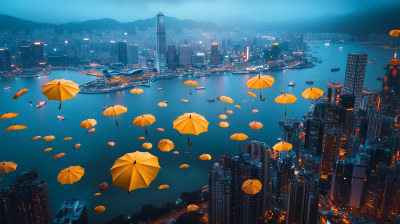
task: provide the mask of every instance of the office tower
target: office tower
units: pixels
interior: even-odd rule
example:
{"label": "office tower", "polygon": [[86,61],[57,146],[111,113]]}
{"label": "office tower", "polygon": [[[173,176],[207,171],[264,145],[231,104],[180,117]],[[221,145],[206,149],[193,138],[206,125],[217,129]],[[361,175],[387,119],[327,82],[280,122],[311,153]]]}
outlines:
{"label": "office tower", "polygon": [[31,53],[30,46],[21,46],[20,49],[21,55],[22,67],[26,69],[31,67],[32,66]]}
{"label": "office tower", "polygon": [[293,177],[294,176],[296,155],[294,151],[292,149],[288,151],[284,151],[280,152],[276,158],[277,165],[278,169],[276,173],[276,199],[277,207],[278,207],[282,210],[286,210],[288,201],[287,202],[288,197],[290,182],[290,181]]}
{"label": "office tower", "polygon": [[230,188],[230,169],[221,164],[215,163],[213,168],[209,172],[209,223],[227,224],[231,223],[230,220],[230,197],[231,193]]}
{"label": "office tower", "polygon": [[384,192],[382,198],[382,213],[380,216],[382,220],[386,221],[386,222],[391,220],[395,214],[400,214],[400,162],[396,161],[391,167],[386,179]]}
{"label": "office tower", "polygon": [[305,142],[304,149],[307,150],[314,152],[317,155],[322,155],[322,148],[323,138],[324,134],[325,124],[323,120],[319,118],[312,118],[314,117],[307,119],[306,128]]}
{"label": "office tower", "polygon": [[381,113],[375,112],[371,109],[369,116],[368,126],[367,139],[369,141],[376,139],[380,139],[381,138],[381,134],[383,121],[383,116]]}
{"label": "office tower", "polygon": [[232,161],[232,156],[231,156],[227,154],[223,155],[222,155],[219,157],[217,159],[218,164],[222,165],[226,168],[230,169]]}
{"label": "office tower", "polygon": [[44,55],[43,44],[42,46],[41,42],[35,42],[31,45],[32,61],[35,66],[41,65],[39,64],[44,61]]}
{"label": "office tower", "polygon": [[222,52],[223,50],[224,54],[227,49],[227,42],[224,38],[222,41],[222,47],[221,45],[222,48]]}
{"label": "office tower", "polygon": [[118,47],[116,42],[114,41],[110,41],[110,51],[111,55],[118,55]]}
{"label": "office tower", "polygon": [[192,51],[191,46],[187,45],[182,45],[178,47],[179,63],[181,65],[185,66],[189,66],[191,65],[191,61]]}
{"label": "office tower", "polygon": [[279,44],[277,43],[273,43],[271,51],[272,51],[272,60],[276,60],[279,59]]}
{"label": "office tower", "polygon": [[193,66],[199,67],[204,66],[205,62],[205,54],[203,53],[198,53],[194,55],[192,55],[191,61]]}
{"label": "office tower", "polygon": [[246,153],[240,153],[239,155],[232,157],[231,174],[231,188],[230,209],[231,207],[230,216],[230,223],[235,224],[258,224],[259,217],[260,193],[253,195],[247,194],[241,189],[244,182],[250,179],[254,179],[261,180],[262,170],[262,164],[250,160],[250,155]]}
{"label": "office tower", "polygon": [[299,171],[294,179],[290,180],[290,188],[289,192],[288,205],[286,215],[286,224],[313,224],[317,223],[317,219],[319,196],[319,184],[318,177],[309,171]]}
{"label": "office tower", "polygon": [[333,83],[327,83],[326,96],[327,99],[328,97],[328,102],[331,104],[338,104],[339,100],[339,96],[343,94],[343,88],[341,84],[340,83],[336,83],[332,82]]}
{"label": "office tower", "polygon": [[147,66],[147,61],[146,57],[139,56],[139,68],[145,69]]}
{"label": "office tower", "polygon": [[261,169],[262,171],[260,182],[261,182],[263,187],[260,192],[260,199],[261,197],[260,206],[260,217],[263,217],[266,213],[271,214],[273,209],[272,204],[272,185],[271,180],[272,182],[271,165],[272,167],[271,160],[270,147],[263,142],[258,141],[254,140],[244,144],[243,152],[249,154],[251,161],[261,163],[262,165]]}
{"label": "office tower", "polygon": [[400,114],[400,87],[398,83],[400,82],[399,78],[400,74],[400,63],[397,58],[393,58],[387,66],[386,69],[386,74],[383,82],[382,83],[381,98],[380,96],[381,102],[381,108],[386,109],[387,115],[394,118],[394,123],[400,122],[399,118]]}
{"label": "office tower", "polygon": [[175,68],[176,66],[176,50],[175,45],[169,45],[168,47],[167,66],[171,68]]}
{"label": "office tower", "polygon": [[156,41],[156,65],[157,71],[161,73],[165,73],[166,71],[166,62],[167,58],[166,51],[166,41],[165,24],[165,20],[163,12],[159,12],[156,17],[156,36],[157,40]]}
{"label": "office tower", "polygon": [[63,204],[55,218],[53,224],[87,224],[88,222],[87,212],[85,203],[79,200],[79,198],[72,198],[70,199],[69,199]]}
{"label": "office tower", "polygon": [[137,65],[138,63],[138,49],[137,44],[133,45],[129,45],[127,51],[128,49],[128,64],[130,64]]}
{"label": "office tower", "polygon": [[52,223],[52,214],[47,186],[47,182],[42,180],[38,180],[37,172],[35,169],[31,169],[21,174],[16,180],[15,183],[6,188],[3,188],[0,192],[0,223],[5,224],[24,224],[28,223],[33,224],[48,224]]}
{"label": "office tower", "polygon": [[124,64],[124,65],[128,64],[128,56],[127,43],[125,42],[118,42],[117,44],[118,54],[117,52],[118,58],[118,62],[120,62]]}
{"label": "office tower", "polygon": [[10,53],[8,48],[0,48],[0,72],[10,72],[11,70],[11,64],[10,57]]}
{"label": "office tower", "polygon": [[351,191],[351,186],[354,168],[353,161],[352,159],[342,159],[344,160],[339,160],[336,164],[336,168],[334,172],[333,171],[331,187],[330,191],[332,200],[334,205],[339,206],[348,206],[350,201]]}
{"label": "office tower", "polygon": [[367,54],[363,53],[349,53],[347,60],[345,80],[344,87],[344,94],[355,95],[355,109],[361,108],[362,93],[366,68],[367,60]]}
{"label": "office tower", "polygon": [[339,146],[338,142],[337,131],[336,129],[331,129],[329,130],[325,130],[323,141],[323,151],[322,158],[321,179],[324,179],[330,181],[332,177],[334,166],[335,159],[339,158],[338,157]]}
{"label": "office tower", "polygon": [[349,206],[356,208],[362,208],[364,205],[364,200],[369,170],[368,171],[369,162],[371,158],[368,154],[362,153],[358,153],[353,161],[353,166],[354,166],[351,184],[351,191],[350,195]]}
{"label": "office tower", "polygon": [[300,149],[302,140],[300,138],[300,123],[295,122],[293,123],[284,123],[283,129],[282,138],[284,141],[289,143],[292,144],[293,149],[296,154],[296,165],[295,163],[296,171],[299,165],[300,151]]}
{"label": "office tower", "polygon": [[211,46],[211,65],[218,65],[219,63],[219,56],[218,47],[218,43],[212,43]]}
{"label": "office tower", "polygon": [[328,103],[326,107],[325,122],[325,130],[334,129],[339,129],[340,116],[342,111],[341,108],[342,110],[341,106],[334,104],[330,104]]}
{"label": "office tower", "polygon": [[381,216],[382,212],[382,203],[385,189],[385,185],[386,179],[390,170],[389,166],[384,165],[380,165],[377,169],[377,171],[373,173],[371,173],[368,179],[368,183],[365,196],[365,213],[377,216]]}

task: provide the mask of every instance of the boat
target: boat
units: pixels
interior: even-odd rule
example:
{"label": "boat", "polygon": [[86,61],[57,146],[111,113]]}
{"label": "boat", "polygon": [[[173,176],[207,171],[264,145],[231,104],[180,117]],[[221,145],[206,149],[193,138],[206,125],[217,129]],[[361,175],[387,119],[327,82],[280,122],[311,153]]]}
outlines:
{"label": "boat", "polygon": [[286,92],[282,90],[281,93],[285,93]]}
{"label": "boat", "polygon": [[108,107],[106,106],[108,105],[104,104],[103,109],[104,110]]}
{"label": "boat", "polygon": [[63,116],[57,116],[57,118],[61,120],[65,120],[65,117]]}
{"label": "boat", "polygon": [[290,81],[288,85],[289,86],[295,86],[295,82],[291,81]]}
{"label": "boat", "polygon": [[248,74],[251,72],[247,71],[236,71],[231,74]]}
{"label": "boat", "polygon": [[141,86],[146,87],[150,87],[150,84],[144,83],[142,84],[141,85]]}
{"label": "boat", "polygon": [[221,97],[217,97],[218,101],[220,98]]}
{"label": "boat", "polygon": [[314,53],[319,53],[315,51]]}
{"label": "boat", "polygon": [[213,99],[209,99],[206,101],[211,102],[215,102],[215,99],[211,98]]}
{"label": "boat", "polygon": [[322,63],[322,60],[319,60],[319,63]]}
{"label": "boat", "polygon": [[164,103],[168,104],[168,101],[161,101]]}
{"label": "boat", "polygon": [[282,138],[278,137],[277,139],[278,141],[282,141]]}
{"label": "boat", "polygon": [[337,67],[338,68],[331,68],[331,71],[339,71],[341,69]]}
{"label": "boat", "polygon": [[307,81],[304,83],[309,84],[313,84],[313,81]]}
{"label": "boat", "polygon": [[368,61],[369,64],[374,64],[376,62],[372,61]]}
{"label": "boat", "polygon": [[384,79],[382,78],[377,78],[378,81],[384,81]]}
{"label": "boat", "polygon": [[8,90],[6,89],[11,89],[11,87],[6,87],[3,89]]}
{"label": "boat", "polygon": [[159,91],[163,89],[162,88],[158,88]]}
{"label": "boat", "polygon": [[46,102],[44,101],[40,101],[40,102],[37,106],[36,104],[36,108],[39,108],[46,104]]}
{"label": "boat", "polygon": [[204,87],[196,87],[196,90],[204,90],[206,88]]}
{"label": "boat", "polygon": [[339,50],[343,50],[343,47],[339,47]]}

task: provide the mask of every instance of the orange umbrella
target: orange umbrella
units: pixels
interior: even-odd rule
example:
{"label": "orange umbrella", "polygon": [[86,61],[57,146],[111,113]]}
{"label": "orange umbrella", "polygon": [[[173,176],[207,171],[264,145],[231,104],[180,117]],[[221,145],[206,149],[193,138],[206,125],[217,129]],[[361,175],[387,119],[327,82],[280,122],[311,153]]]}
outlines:
{"label": "orange umbrella", "polygon": [[95,132],[96,129],[95,128],[91,128],[91,129],[87,131],[87,134],[91,134],[91,133]]}
{"label": "orange umbrella", "polygon": [[89,128],[94,126],[97,125],[97,121],[94,119],[89,119],[82,121],[82,122],[80,126],[82,128]]}
{"label": "orange umbrella", "polygon": [[171,151],[175,146],[171,140],[167,139],[161,139],[158,144],[158,148],[162,151],[167,152]]}
{"label": "orange umbrella", "polygon": [[[185,169],[190,167],[188,164],[184,164],[179,167],[180,169]],[[184,171],[185,176],[186,175],[185,170]]]}
{"label": "orange umbrella", "polygon": [[156,121],[155,117],[153,115],[149,114],[145,114],[137,117],[132,121],[134,126],[138,126],[143,127],[144,125],[145,129],[146,135],[149,136],[147,132],[147,130],[146,126],[150,125]]}
{"label": "orange umbrella", "polygon": [[122,113],[126,113],[127,112],[127,108],[123,106],[119,105],[112,105],[112,106],[104,110],[103,115],[108,116],[115,116],[116,122],[117,127],[118,125],[118,124],[116,116]]}
{"label": "orange umbrella", "polygon": [[25,88],[21,90],[20,90],[13,96],[13,100],[17,99],[22,96],[31,104],[32,104],[32,101],[27,100],[23,95],[30,89]]}
{"label": "orange umbrella", "polygon": [[247,81],[246,86],[250,89],[260,89],[260,97],[261,101],[262,101],[266,100],[262,98],[261,89],[264,88],[271,88],[271,87],[274,82],[274,78],[270,76],[266,75],[260,76],[262,75],[258,75],[256,76],[251,78]]}
{"label": "orange umbrella", "polygon": [[283,140],[283,141],[280,142],[274,145],[273,148],[274,150],[279,152],[284,151],[290,151],[288,150],[292,149],[292,144],[288,143]]}
{"label": "orange umbrella", "polygon": [[[68,141],[73,139],[72,137],[67,137],[62,140],[64,140]],[[70,145],[69,142],[68,143],[68,145]]]}
{"label": "orange umbrella", "polygon": [[42,152],[47,152],[52,150],[52,148],[47,148]]}
{"label": "orange umbrella", "polygon": [[189,211],[196,211],[198,208],[198,206],[194,204],[192,204],[188,206],[187,209]]}
{"label": "orange umbrella", "polygon": [[100,196],[102,194],[100,193],[95,193],[94,196]]}
{"label": "orange umbrella", "polygon": [[170,185],[163,184],[165,185],[161,185],[157,188],[160,189],[164,189],[164,196],[165,194],[165,189],[171,188],[168,186]]}
{"label": "orange umbrella", "polygon": [[141,140],[145,139],[145,137],[138,137],[139,140]]}
{"label": "orange umbrella", "polygon": [[143,142],[142,147],[146,149],[151,149],[152,148],[152,144],[147,142],[145,143],[144,144]]}
{"label": "orange umbrella", "polygon": [[178,151],[174,151],[173,154],[179,154],[179,152]]}
{"label": "orange umbrella", "polygon": [[252,111],[253,113],[257,113],[260,112],[256,109],[253,109]]}
{"label": "orange umbrella", "polygon": [[235,108],[240,108],[242,107],[238,105],[234,105]]}
{"label": "orange umbrella", "polygon": [[[32,138],[31,141],[34,141],[41,138],[41,136],[36,136]],[[41,146],[39,144],[38,142],[38,146]]]}
{"label": "orange umbrella", "polygon": [[18,141],[19,143],[18,130],[26,129],[28,127],[21,125],[11,125],[13,126],[9,126],[6,130],[5,128],[5,131],[17,130],[17,135]]}
{"label": "orange umbrella", "polygon": [[60,158],[64,156],[66,154],[64,153],[60,153],[56,154],[53,158],[54,159]]}
{"label": "orange umbrella", "polygon": [[218,116],[220,117],[218,118],[222,119],[226,119],[227,117],[227,116],[223,114]]}
{"label": "orange umbrella", "polygon": [[201,160],[210,160],[213,158],[208,154],[203,154],[198,158]]}
{"label": "orange umbrella", "polygon": [[[3,119],[8,119],[15,117],[19,115],[18,113],[6,113],[0,116],[0,120]],[[12,125],[10,120],[9,119],[10,124],[11,125]]]}
{"label": "orange umbrella", "polygon": [[50,141],[56,138],[52,135],[49,136],[46,136],[42,139],[45,141]]}
{"label": "orange umbrella", "polygon": [[242,186],[242,190],[247,194],[255,195],[256,194],[261,190],[262,186],[261,182],[259,180],[255,179],[248,179],[248,180],[244,182]]}
{"label": "orange umbrella", "polygon": [[245,92],[251,96],[255,97],[256,98],[257,98],[256,94],[255,94],[252,92]]}
{"label": "orange umbrella", "polygon": [[186,81],[185,80],[184,84],[189,85],[191,86],[190,91],[190,95],[192,95],[192,94],[191,90],[193,85],[195,86],[199,86],[199,85],[196,81],[190,80]]}
{"label": "orange umbrella", "polygon": [[229,103],[233,103],[234,102],[230,97],[226,96],[221,96],[220,99],[221,101],[225,102],[225,111],[226,109],[226,104]]}
{"label": "orange umbrella", "polygon": [[133,94],[136,94],[135,100],[137,97],[137,95],[143,93],[143,89],[135,88],[136,89],[132,89],[130,92]]}
{"label": "orange umbrella", "polygon": [[230,138],[233,140],[235,140],[239,141],[239,149],[241,149],[240,145],[240,141],[245,140],[249,137],[248,136],[242,133],[235,133],[237,134],[233,134]]}
{"label": "orange umbrella", "polygon": [[250,123],[249,122],[249,127],[252,129],[257,130],[261,129],[263,127],[262,123],[254,121]]}
{"label": "orange umbrella", "polygon": [[[2,161],[4,162],[0,162],[0,173],[4,173],[5,174],[9,172],[15,171],[17,167],[17,164],[13,163],[15,162],[10,162]],[[6,180],[6,175],[5,178]]]}
{"label": "orange umbrella", "polygon": [[99,184],[99,189],[103,191],[107,190],[108,188],[108,184],[106,182],[102,182],[104,183]]}
{"label": "orange umbrella", "polygon": [[107,145],[110,146],[115,146],[115,143],[113,142],[108,142]]}
{"label": "orange umbrella", "polygon": [[76,149],[80,148],[81,144],[77,143],[79,144],[74,145],[73,148],[74,149]]}
{"label": "orange umbrella", "polygon": [[280,103],[281,103],[285,104],[285,117],[286,115],[286,104],[291,103],[294,103],[297,99],[294,95],[290,94],[287,94],[285,93],[281,95],[276,98],[275,97],[275,102]]}
{"label": "orange umbrella", "polygon": [[61,109],[61,102],[68,99],[75,98],[76,94],[80,92],[79,85],[69,80],[59,79],[55,79],[55,80],[47,82],[46,84],[42,86],[43,90],[43,94],[47,96],[48,100],[55,100],[60,101],[60,104],[59,109]]}
{"label": "orange umbrella", "polygon": [[233,114],[233,111],[232,110],[228,110],[227,113],[229,114]]}
{"label": "orange umbrella", "polygon": [[72,184],[72,186],[74,186],[73,184],[81,179],[84,174],[84,170],[86,170],[78,165],[76,166],[71,166],[62,170],[58,175],[57,181],[59,181],[62,185],[67,184]]}
{"label": "orange umbrella", "polygon": [[158,106],[163,107],[163,111],[164,111],[164,107],[167,107],[167,104],[163,102],[160,102],[158,105]]}
{"label": "orange umbrella", "polygon": [[94,211],[97,213],[102,213],[106,210],[104,206],[98,206],[96,207],[95,207]]}
{"label": "orange umbrella", "polygon": [[[163,132],[166,131],[162,128],[156,128],[157,131]],[[160,136],[160,135],[159,134],[159,136]]]}
{"label": "orange umbrella", "polygon": [[229,126],[229,123],[227,122],[221,122],[220,121],[219,126],[225,128]]}

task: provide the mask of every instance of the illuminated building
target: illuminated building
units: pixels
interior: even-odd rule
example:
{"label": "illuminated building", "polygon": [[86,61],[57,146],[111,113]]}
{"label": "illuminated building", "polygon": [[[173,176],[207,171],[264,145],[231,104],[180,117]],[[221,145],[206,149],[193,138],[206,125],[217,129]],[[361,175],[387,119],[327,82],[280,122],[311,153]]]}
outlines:
{"label": "illuminated building", "polygon": [[166,71],[166,62],[167,58],[166,51],[166,39],[165,24],[165,20],[163,12],[159,12],[156,17],[156,67],[157,71],[161,73],[165,73]]}
{"label": "illuminated building", "polygon": [[250,58],[250,48],[248,45],[246,48],[246,58],[248,62]]}
{"label": "illuminated building", "polygon": [[361,108],[362,93],[364,82],[366,68],[367,60],[367,54],[363,53],[349,53],[348,55],[347,62],[345,79],[344,88],[344,94],[355,95],[355,106],[354,104],[355,109]]}
{"label": "illuminated building", "polygon": [[222,47],[221,45],[222,48],[222,52],[223,50],[224,54],[227,49],[227,40],[223,39],[222,42]]}
{"label": "illuminated building", "polygon": [[323,141],[323,150],[322,159],[323,157],[321,173],[321,178],[330,181],[331,179],[334,167],[334,163],[335,161],[338,157],[339,146],[338,142],[337,131],[336,129],[325,130]]}
{"label": "illuminated building", "polygon": [[190,66],[191,64],[192,49],[191,46],[187,45],[182,45],[178,47],[179,64],[185,66]]}
{"label": "illuminated building", "polygon": [[230,169],[221,164],[215,163],[213,168],[209,172],[209,201],[208,203],[209,207],[209,211],[210,223],[227,224],[231,223],[230,220],[230,197],[231,193],[230,188]]}
{"label": "illuminated building", "polygon": [[0,48],[0,72],[10,72],[11,70],[11,64],[10,57],[10,53],[8,48]]}
{"label": "illuminated building", "polygon": [[147,58],[145,57],[139,56],[139,68],[141,68],[145,69],[147,66]]}
{"label": "illuminated building", "polygon": [[351,185],[352,181],[354,167],[352,159],[342,159],[344,160],[339,160],[336,164],[336,168],[334,172],[333,171],[331,187],[330,191],[332,200],[334,205],[339,206],[347,206],[349,205],[352,187]]}
{"label": "illuminated building", "polygon": [[358,153],[353,161],[354,168],[351,183],[351,191],[350,195],[349,206],[356,208],[362,208],[363,206],[366,188],[367,186],[367,178],[369,170],[368,169],[369,162],[371,157],[368,155],[364,153]]}
{"label": "illuminated building", "polygon": [[205,54],[203,53],[198,53],[194,55],[192,55],[191,63],[192,61],[192,66],[199,67],[204,66],[205,62]]}
{"label": "illuminated building", "polygon": [[294,151],[292,149],[288,151],[283,151],[279,153],[276,160],[277,162],[278,169],[276,173],[276,199],[277,207],[282,208],[280,209],[286,210],[287,208],[287,199],[289,191],[290,181],[293,177],[294,175],[296,155]]}
{"label": "illuminated building", "polygon": [[369,176],[368,183],[365,196],[365,212],[368,214],[374,215],[378,217],[381,216],[382,212],[382,204],[385,188],[385,184],[389,171],[389,167],[385,165],[380,165],[377,170],[377,172],[373,173]]}
{"label": "illuminated building", "polygon": [[124,65],[128,64],[128,56],[127,43],[125,42],[119,42],[117,43],[118,53],[118,62],[120,62],[124,64]]}
{"label": "illuminated building", "polygon": [[26,68],[30,68],[32,66],[31,51],[30,46],[21,46],[20,49],[21,55],[22,67],[26,69]]}
{"label": "illuminated building", "polygon": [[288,205],[286,215],[286,224],[313,224],[317,223],[317,218],[319,198],[319,184],[318,177],[309,171],[299,171],[295,177],[295,178],[290,181],[290,187],[288,201]]}
{"label": "illuminated building", "polygon": [[300,136],[300,126],[299,128],[300,123],[299,123],[293,122],[295,123],[284,123],[283,128],[282,138],[284,141],[289,143],[292,144],[293,149],[296,154],[296,165],[295,163],[296,170],[299,165],[300,151],[301,141],[302,141],[299,136]]}
{"label": "illuminated building", "polygon": [[386,108],[387,115],[394,118],[394,123],[400,123],[399,115],[400,117],[400,88],[399,84],[400,80],[400,63],[397,58],[393,58],[387,66],[386,70],[386,74],[382,85],[381,96],[381,106]]}
{"label": "illuminated building", "polygon": [[88,222],[87,212],[86,205],[85,203],[79,200],[79,198],[71,198],[64,203],[60,209],[54,220],[53,224],[87,224]]}
{"label": "illuminated building", "polygon": [[272,60],[277,60],[279,57],[279,44],[277,43],[273,43],[272,48]]}
{"label": "illuminated building", "polygon": [[138,47],[135,43],[135,45],[129,45],[127,49],[128,57],[128,64],[133,65],[137,65],[139,63],[138,56],[139,58],[138,53]]}
{"label": "illuminated building", "polygon": [[171,68],[175,68],[176,66],[176,50],[175,45],[170,45],[168,46],[167,61],[167,66]]}
{"label": "illuminated building", "polygon": [[219,63],[219,56],[218,47],[218,43],[212,43],[211,46],[211,65],[218,65]]}
{"label": "illuminated building", "polygon": [[44,55],[43,44],[42,46],[41,42],[34,42],[31,46],[32,61],[35,66],[37,66],[42,62],[44,61]]}
{"label": "illuminated building", "polygon": [[338,104],[339,100],[339,96],[343,94],[343,88],[341,84],[340,83],[336,83],[332,82],[333,83],[327,83],[326,98],[328,98],[328,102],[331,104]]}
{"label": "illuminated building", "polygon": [[38,180],[37,170],[31,169],[18,176],[14,184],[2,189],[0,192],[0,223],[5,224],[23,224],[27,223],[32,224],[48,224],[52,223],[52,213],[49,198],[47,182],[42,180]]}
{"label": "illuminated building", "polygon": [[314,152],[317,155],[322,155],[322,149],[323,137],[325,126],[324,120],[323,120],[319,118],[312,118],[314,117],[307,119],[306,124],[306,129],[305,142],[304,149],[307,150]]}

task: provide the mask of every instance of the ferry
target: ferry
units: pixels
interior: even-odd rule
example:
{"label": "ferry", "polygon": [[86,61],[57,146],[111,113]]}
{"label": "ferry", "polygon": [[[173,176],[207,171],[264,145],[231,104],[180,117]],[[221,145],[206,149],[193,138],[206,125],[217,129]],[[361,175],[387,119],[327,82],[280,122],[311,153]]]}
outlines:
{"label": "ferry", "polygon": [[339,71],[341,69],[339,68],[331,68],[331,71]]}
{"label": "ferry", "polygon": [[339,47],[340,52],[342,49],[343,51],[343,47]]}
{"label": "ferry", "polygon": [[8,90],[6,89],[11,89],[11,87],[6,87],[3,89]]}
{"label": "ferry", "polygon": [[295,86],[295,82],[291,81],[290,81],[288,85],[289,86]]}
{"label": "ferry", "polygon": [[206,88],[204,87],[196,87],[196,90],[204,90]]}
{"label": "ferry", "polygon": [[168,104],[168,101],[161,101],[164,103]]}
{"label": "ferry", "polygon": [[61,120],[65,120],[65,117],[63,116],[57,116],[57,118]]}
{"label": "ferry", "polygon": [[103,109],[104,110],[108,107],[106,106],[108,105],[104,104]]}
{"label": "ferry", "polygon": [[251,72],[247,71],[237,71],[233,72],[233,74],[248,74]]}
{"label": "ferry", "polygon": [[281,93],[285,93],[286,92],[282,90]]}
{"label": "ferry", "polygon": [[36,108],[39,108],[46,104],[46,102],[44,101],[40,101],[40,102],[37,106],[36,104]]}
{"label": "ferry", "polygon": [[158,88],[159,91],[163,89],[162,88]]}
{"label": "ferry", "polygon": [[307,81],[304,83],[309,84],[313,84],[313,81]]}
{"label": "ferry", "polygon": [[215,99],[211,98],[213,99],[209,99],[206,101],[211,102],[215,102]]}

